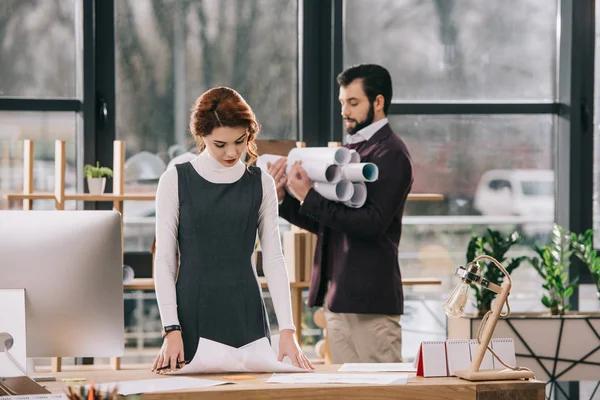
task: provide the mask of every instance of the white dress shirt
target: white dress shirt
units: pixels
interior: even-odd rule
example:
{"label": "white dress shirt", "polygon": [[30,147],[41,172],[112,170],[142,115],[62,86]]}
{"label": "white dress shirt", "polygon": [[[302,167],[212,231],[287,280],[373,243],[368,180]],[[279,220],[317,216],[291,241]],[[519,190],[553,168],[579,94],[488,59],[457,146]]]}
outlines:
{"label": "white dress shirt", "polygon": [[387,118],[384,118],[380,120],[369,125],[355,133],[354,135],[346,134],[346,139],[347,143],[352,144],[359,143],[363,141],[367,141],[378,131],[389,122]]}
{"label": "white dress shirt", "polygon": [[[177,261],[179,212],[178,185],[178,176],[176,168],[167,168],[159,180],[156,197],[156,247],[154,271],[155,289],[163,326],[179,324],[177,311],[176,288]],[[282,252],[278,222],[278,203],[274,180],[269,174],[261,171],[263,192],[258,221],[258,231],[263,259],[263,270],[268,284],[280,330],[285,329],[295,329],[292,318],[290,290],[286,265]],[[196,172],[205,179],[214,183],[224,184],[236,182],[242,177],[246,169],[246,165],[240,161],[236,165],[229,167],[223,166],[211,156],[209,150],[205,151],[190,161]],[[259,289],[260,285],[255,271],[254,271]]]}

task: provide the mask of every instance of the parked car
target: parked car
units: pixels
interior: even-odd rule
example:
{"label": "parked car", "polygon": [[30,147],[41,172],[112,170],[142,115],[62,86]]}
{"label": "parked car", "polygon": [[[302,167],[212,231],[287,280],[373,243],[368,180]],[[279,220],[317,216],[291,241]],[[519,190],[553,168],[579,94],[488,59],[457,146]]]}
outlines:
{"label": "parked car", "polygon": [[554,180],[554,171],[544,169],[498,169],[486,171],[481,177],[474,195],[474,209],[483,216],[514,216],[519,223],[525,235],[531,236],[550,233],[554,216],[555,189]]}

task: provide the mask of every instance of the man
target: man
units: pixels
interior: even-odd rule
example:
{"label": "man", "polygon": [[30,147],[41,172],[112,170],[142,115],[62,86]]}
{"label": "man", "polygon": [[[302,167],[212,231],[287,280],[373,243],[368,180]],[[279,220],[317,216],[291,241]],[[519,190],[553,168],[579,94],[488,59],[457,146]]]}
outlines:
{"label": "man", "polygon": [[[398,249],[401,233],[404,206],[413,181],[412,164],[406,145],[392,130],[386,117],[392,97],[392,82],[388,71],[379,65],[358,65],[345,70],[338,77],[340,103],[347,133],[347,147],[354,149],[359,153],[362,162],[375,163],[380,171],[378,181],[367,184],[367,201],[363,207],[356,209],[325,199],[312,188],[312,183],[300,163],[295,163],[285,179],[285,157],[269,167],[269,171],[274,177],[280,202],[280,215],[291,223],[318,235],[308,303],[310,307],[325,305],[328,336],[333,363],[360,362],[401,362],[401,328],[399,322],[403,309],[403,293],[398,258]],[[285,184],[293,197],[284,190]]]}

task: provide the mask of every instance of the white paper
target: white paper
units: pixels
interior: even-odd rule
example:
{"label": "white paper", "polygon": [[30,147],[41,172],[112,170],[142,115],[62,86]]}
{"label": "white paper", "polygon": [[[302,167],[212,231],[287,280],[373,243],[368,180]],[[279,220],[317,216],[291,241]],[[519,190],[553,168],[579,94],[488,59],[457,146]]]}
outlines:
{"label": "white paper", "polygon": [[367,196],[367,190],[366,186],[364,182],[353,182],[353,194],[349,201],[344,202],[344,206],[345,205],[352,208],[361,208],[365,204]]}
{"label": "white paper", "polygon": [[424,341],[422,344],[422,351],[423,373],[424,377],[443,377],[447,376],[446,351],[444,341]]}
{"label": "white paper", "polygon": [[378,178],[378,168],[376,164],[370,163],[350,163],[342,167],[343,177],[348,180],[354,182],[375,182]]}
{"label": "white paper", "polygon": [[[343,174],[341,169],[339,165],[333,164],[328,164],[320,162],[314,162],[308,161],[301,164],[306,173],[309,178],[314,182],[320,182],[334,184],[338,182],[342,179]],[[292,165],[290,163],[287,168],[286,173],[290,173]]]}
{"label": "white paper", "polygon": [[314,187],[315,191],[325,198],[334,201],[345,202],[351,199],[353,194],[354,189],[353,185],[350,181],[342,180],[335,184],[331,184],[319,182],[314,182]]}
{"label": "white paper", "polygon": [[[495,353],[501,358],[503,362],[510,366],[515,367],[516,365],[516,356],[515,351],[514,342],[512,338],[495,338],[491,340],[491,346]],[[493,361],[494,369],[499,370],[503,370],[507,368],[499,362],[494,356]]]}
{"label": "white paper", "polygon": [[413,363],[345,363],[337,370],[340,372],[412,372],[416,372],[416,368],[414,367]]}
{"label": "white paper", "polygon": [[[19,364],[23,370],[26,366],[26,326],[25,293],[25,289],[0,289],[0,307],[3,311],[0,321],[0,333],[7,333],[11,335],[13,339],[13,344],[9,351],[15,362]],[[16,366],[6,353],[0,350],[0,376],[9,377],[24,376],[23,372]],[[4,343],[1,343],[0,349],[4,350]]]}
{"label": "white paper", "polygon": [[[336,183],[342,179],[343,175],[342,170],[339,165],[331,162],[326,162],[320,159],[306,159],[302,161],[302,166],[308,176],[313,182]],[[268,173],[268,163],[273,164],[283,156],[268,154],[264,154],[257,157],[256,166]],[[286,169],[286,173],[289,174],[295,160],[288,160]]]}
{"label": "white paper", "polygon": [[264,155],[259,155],[256,161],[256,166],[266,172],[268,172],[268,168],[267,164],[269,163],[273,164],[283,156],[271,154],[262,154]]}
{"label": "white paper", "polygon": [[270,383],[297,384],[373,384],[377,385],[398,384],[407,384],[408,375],[403,374],[315,374],[274,374],[265,382]]}
{"label": "white paper", "polygon": [[[479,370],[491,370],[494,368],[493,363],[493,357],[489,350],[486,350],[483,359],[479,368]],[[480,346],[475,338],[470,340],[471,359],[474,359],[478,348]]]}
{"label": "white paper", "polygon": [[204,338],[200,338],[197,350],[195,355],[191,362],[182,368],[171,373],[184,375],[204,373],[254,372],[311,372],[293,365],[289,362],[281,362],[277,361],[278,337],[273,336],[272,342],[276,347],[273,348],[266,337],[257,340],[239,348],[230,346]]}
{"label": "white paper", "polygon": [[[143,380],[115,382],[99,384],[95,385],[95,389],[100,391],[111,392],[116,385],[119,394],[125,396],[135,394],[162,392],[187,389],[194,389],[221,385],[230,383],[225,381],[183,377],[178,377],[174,378],[162,378]],[[89,389],[89,385],[85,386]]]}
{"label": "white paper", "polygon": [[448,368],[449,376],[454,376],[456,371],[462,370],[466,370],[470,367],[471,358],[469,340],[447,340],[446,345]]}
{"label": "white paper", "polygon": [[343,165],[348,164],[351,160],[350,149],[343,147],[308,147],[304,148],[292,148],[288,154],[288,164],[290,165],[298,160],[302,160],[303,164],[311,161],[323,162],[327,164],[332,164]]}

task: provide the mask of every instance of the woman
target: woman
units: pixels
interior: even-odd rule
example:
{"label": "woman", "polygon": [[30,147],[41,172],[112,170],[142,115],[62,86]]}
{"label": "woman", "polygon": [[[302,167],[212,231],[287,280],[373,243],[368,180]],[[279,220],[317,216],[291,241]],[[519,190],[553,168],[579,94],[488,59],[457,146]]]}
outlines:
{"label": "woman", "polygon": [[[252,109],[236,91],[225,87],[218,87],[207,91],[198,98],[192,110],[190,129],[198,145],[199,155],[193,160],[168,169],[160,178],[156,198],[156,236],[155,277],[156,293],[163,326],[163,345],[153,365],[153,371],[166,367],[173,369],[194,357],[200,336],[238,348],[263,337],[270,338],[268,321],[257,276],[250,262],[258,230],[263,254],[263,267],[273,302],[280,329],[279,359],[288,356],[295,365],[305,368],[314,368],[301,350],[295,338],[287,271],[282,253],[278,225],[278,203],[273,178],[258,168],[243,164],[247,154],[249,165],[257,158],[255,140],[259,127]],[[177,253],[179,249],[179,270],[177,270]]]}

